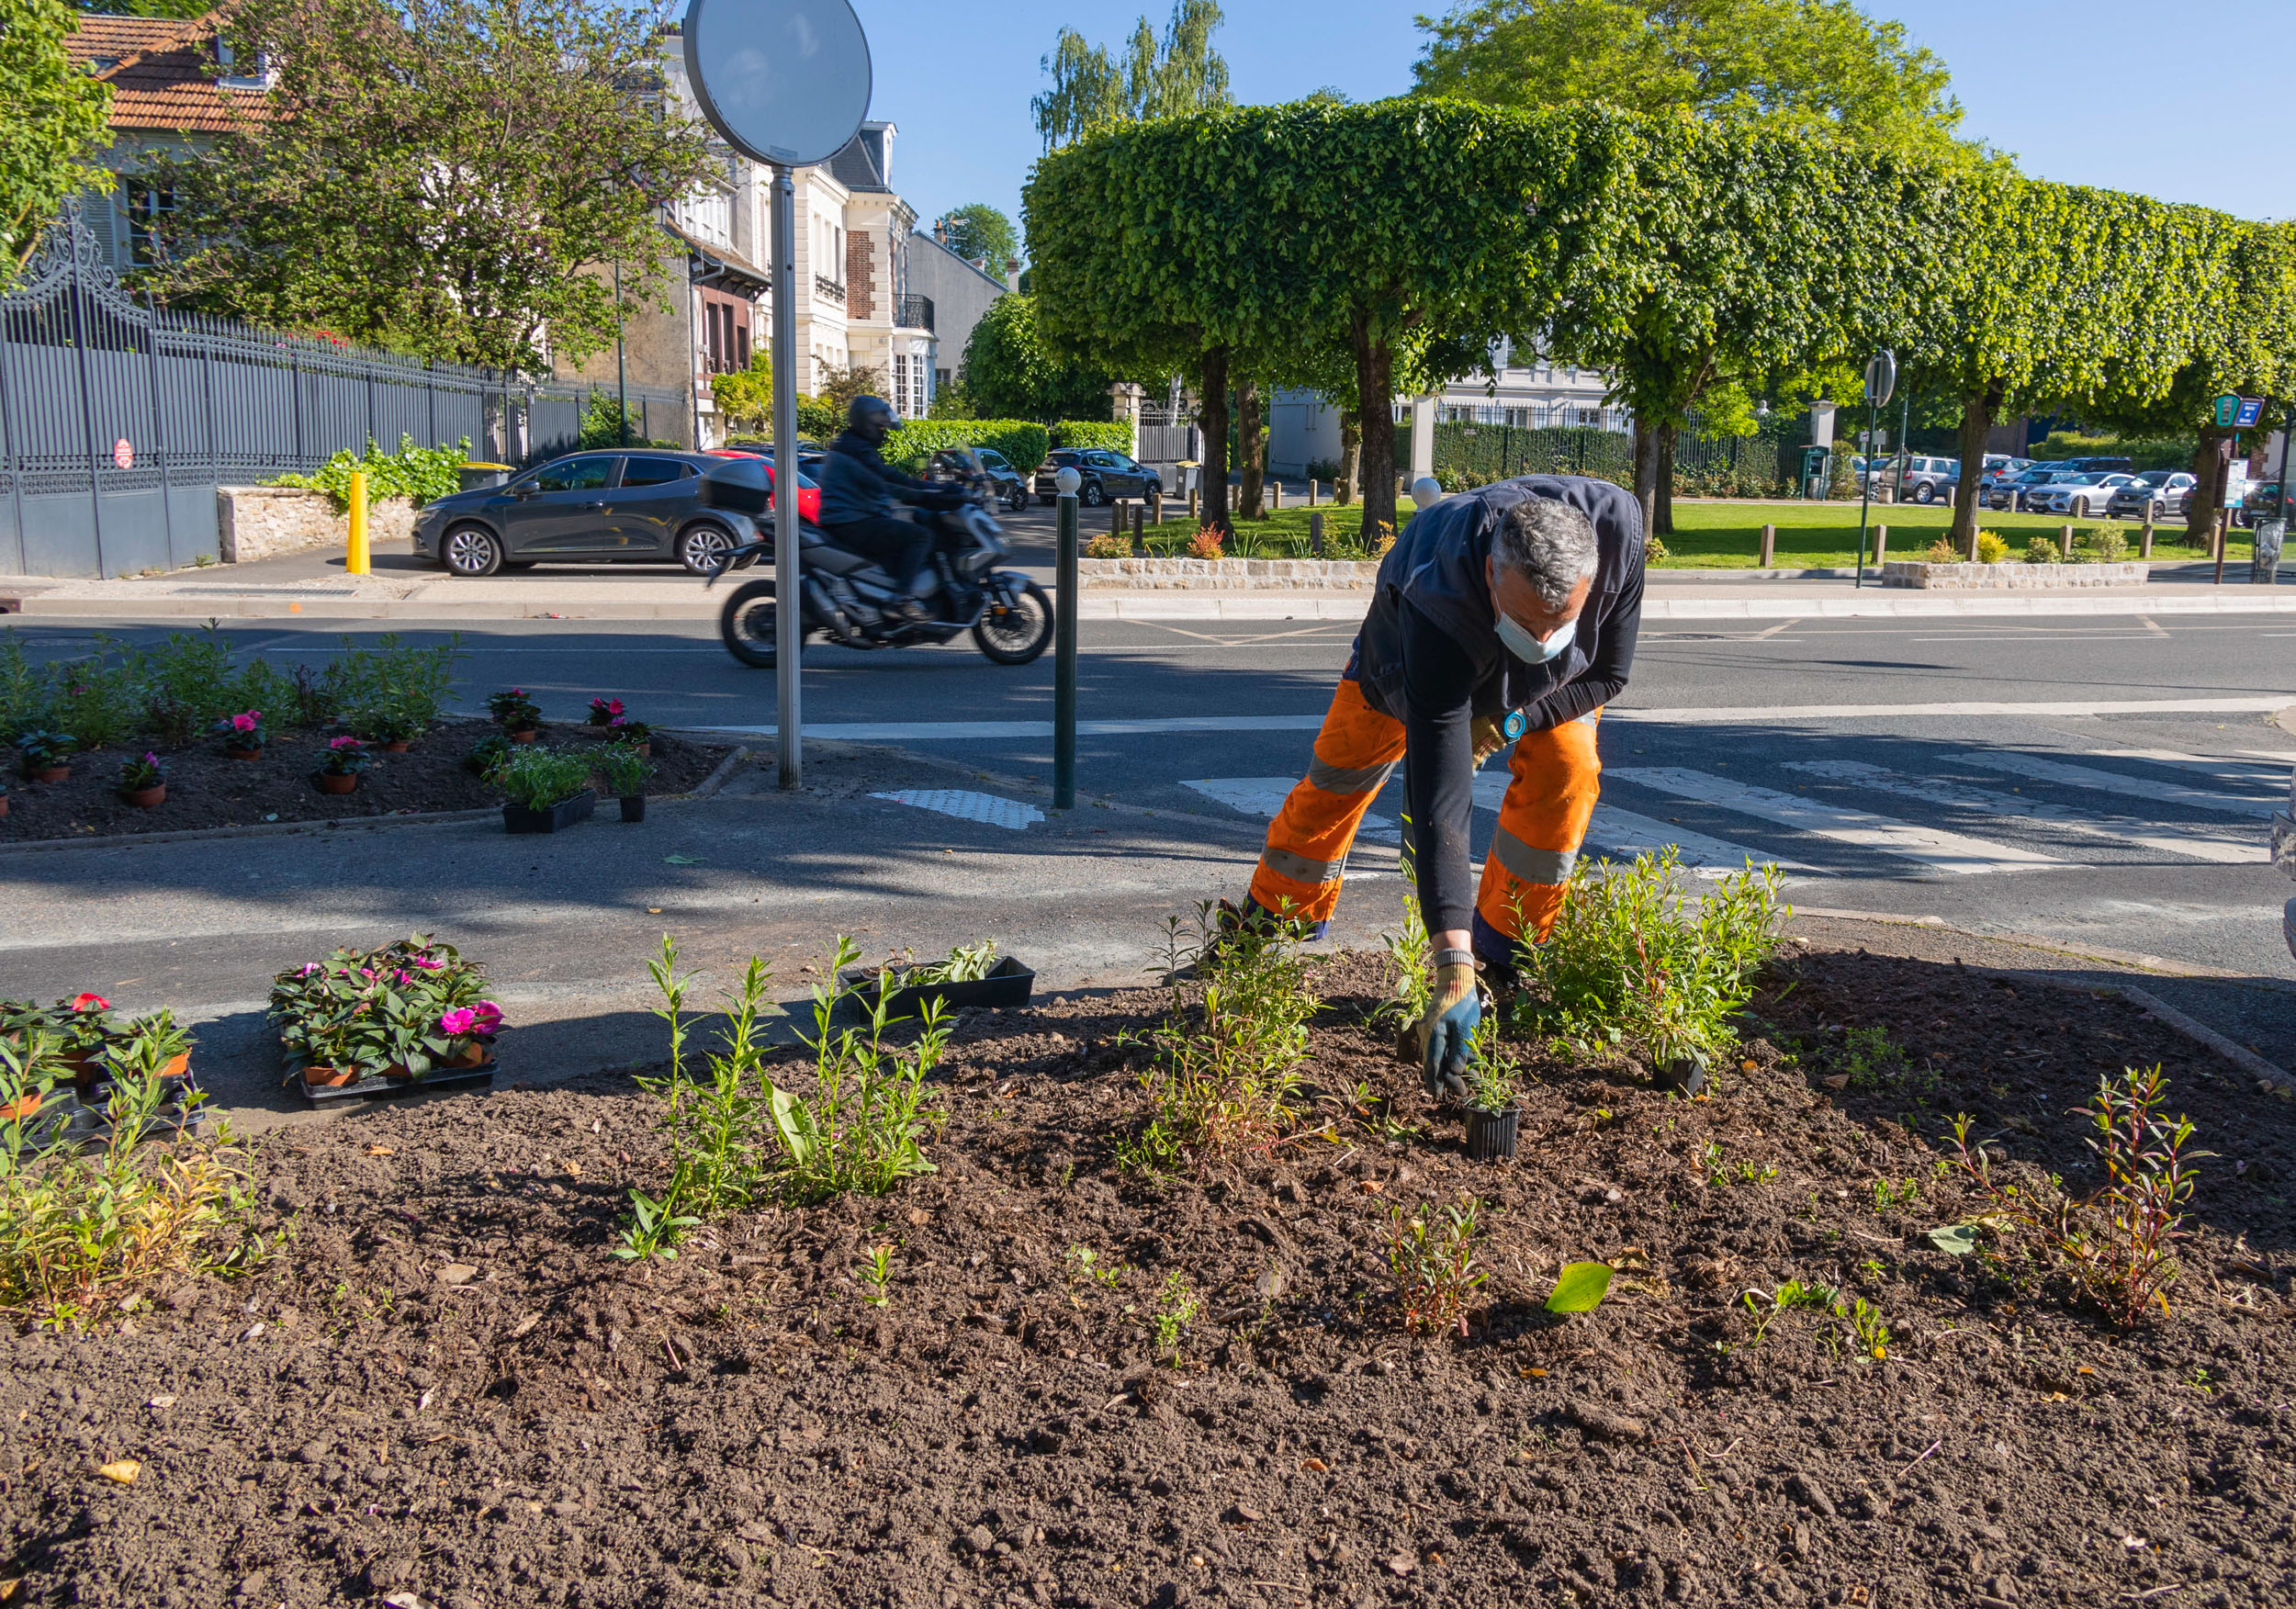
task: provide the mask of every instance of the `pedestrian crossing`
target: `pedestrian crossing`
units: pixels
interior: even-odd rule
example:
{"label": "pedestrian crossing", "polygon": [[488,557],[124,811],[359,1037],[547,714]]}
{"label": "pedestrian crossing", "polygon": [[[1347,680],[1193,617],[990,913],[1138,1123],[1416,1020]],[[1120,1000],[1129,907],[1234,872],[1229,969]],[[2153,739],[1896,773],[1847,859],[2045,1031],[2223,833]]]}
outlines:
{"label": "pedestrian crossing", "polygon": [[[2266,817],[2287,808],[2292,757],[2257,749],[2220,757],[2164,749],[2071,749],[2054,752],[1922,747],[1898,764],[1837,757],[1781,759],[1755,771],[1760,782],[1728,773],[1729,765],[1610,764],[1582,854],[1624,859],[1675,846],[1684,869],[1709,879],[1766,862],[1795,877],[1841,875],[1944,878],[2070,872],[2088,873],[2130,865],[2262,866],[2271,859]],[[1298,779],[1287,776],[1198,780],[1187,785],[1209,800],[1263,820],[1273,816]],[[1473,793],[1478,810],[1496,812],[1510,780],[1503,767],[1478,773]],[[1364,836],[1397,842],[1396,816],[1372,815]],[[1652,797],[1680,807],[1688,822],[1648,811]],[[1381,800],[1391,811],[1400,802],[1400,778]],[[1728,824],[1744,822],[1742,840]]]}

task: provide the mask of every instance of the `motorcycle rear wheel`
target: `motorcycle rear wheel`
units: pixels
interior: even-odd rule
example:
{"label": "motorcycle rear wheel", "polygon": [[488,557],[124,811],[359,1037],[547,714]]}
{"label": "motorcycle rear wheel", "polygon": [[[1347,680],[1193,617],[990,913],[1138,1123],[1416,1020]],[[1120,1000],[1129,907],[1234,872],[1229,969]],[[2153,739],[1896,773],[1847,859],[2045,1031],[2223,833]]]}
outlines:
{"label": "motorcycle rear wheel", "polygon": [[1050,599],[1039,584],[1030,580],[1018,596],[1017,607],[999,613],[996,604],[972,626],[972,635],[978,649],[995,663],[1010,666],[1026,665],[1041,656],[1052,640],[1055,624]]}
{"label": "motorcycle rear wheel", "polygon": [[726,649],[738,661],[752,668],[772,669],[778,666],[777,602],[774,581],[761,579],[742,584],[729,594],[721,612],[721,637]]}

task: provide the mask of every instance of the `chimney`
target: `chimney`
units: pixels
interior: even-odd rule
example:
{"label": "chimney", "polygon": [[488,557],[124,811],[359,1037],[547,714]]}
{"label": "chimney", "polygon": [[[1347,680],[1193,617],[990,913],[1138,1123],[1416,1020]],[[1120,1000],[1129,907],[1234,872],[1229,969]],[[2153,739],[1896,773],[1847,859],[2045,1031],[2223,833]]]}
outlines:
{"label": "chimney", "polygon": [[933,229],[933,236],[937,242],[946,248],[948,242],[947,221],[945,217],[936,220]]}
{"label": "chimney", "polygon": [[1015,293],[1020,290],[1020,260],[1014,257],[1007,259],[1006,271],[1006,283],[1008,290]]}

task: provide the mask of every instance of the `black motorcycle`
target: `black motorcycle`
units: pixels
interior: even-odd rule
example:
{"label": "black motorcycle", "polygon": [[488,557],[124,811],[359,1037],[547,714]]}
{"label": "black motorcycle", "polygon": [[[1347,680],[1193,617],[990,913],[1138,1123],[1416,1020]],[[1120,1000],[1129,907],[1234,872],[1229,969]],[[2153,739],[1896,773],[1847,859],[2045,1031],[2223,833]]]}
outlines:
{"label": "black motorcycle", "polygon": [[[1049,597],[1037,583],[1019,572],[992,568],[1010,551],[1001,528],[987,510],[983,480],[974,483],[961,506],[922,515],[935,537],[929,565],[918,582],[918,597],[932,617],[920,621],[904,620],[892,608],[900,595],[892,577],[873,561],[837,546],[823,531],[801,525],[802,640],[824,639],[860,649],[947,643],[969,629],[978,650],[996,663],[1018,666],[1034,661],[1051,643],[1055,624]],[[769,575],[737,585],[721,611],[721,636],[729,652],[745,665],[770,669],[778,664],[777,579]],[[735,569],[774,562],[771,539],[734,548],[710,583]],[[717,490],[734,504],[756,501],[742,474]]]}

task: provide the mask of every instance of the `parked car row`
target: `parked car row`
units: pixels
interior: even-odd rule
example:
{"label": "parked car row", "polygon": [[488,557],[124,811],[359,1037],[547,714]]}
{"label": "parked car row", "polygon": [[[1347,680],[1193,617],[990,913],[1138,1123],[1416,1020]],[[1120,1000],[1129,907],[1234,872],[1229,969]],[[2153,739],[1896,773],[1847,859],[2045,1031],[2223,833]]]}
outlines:
{"label": "parked car row", "polygon": [[1998,472],[1989,470],[1980,488],[1980,505],[1993,510],[2068,514],[2079,519],[2095,516],[2173,517],[2182,512],[2195,480],[2189,473],[2167,470],[2133,474],[2133,461],[2125,457],[2095,456],[2052,461],[2006,460]]}
{"label": "parked car row", "polygon": [[1158,473],[1123,454],[1105,449],[1061,449],[1053,451],[1035,474],[1034,496],[1048,502],[1057,495],[1056,473],[1063,467],[1075,467],[1080,474],[1079,500],[1086,507],[1098,507],[1117,499],[1141,499],[1162,494],[1164,489]]}

